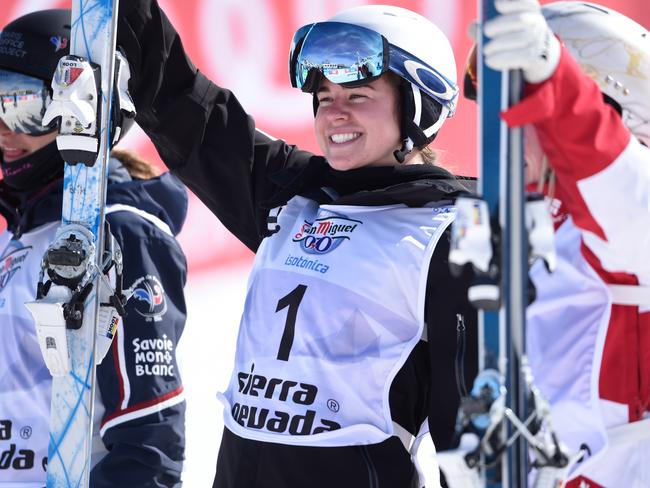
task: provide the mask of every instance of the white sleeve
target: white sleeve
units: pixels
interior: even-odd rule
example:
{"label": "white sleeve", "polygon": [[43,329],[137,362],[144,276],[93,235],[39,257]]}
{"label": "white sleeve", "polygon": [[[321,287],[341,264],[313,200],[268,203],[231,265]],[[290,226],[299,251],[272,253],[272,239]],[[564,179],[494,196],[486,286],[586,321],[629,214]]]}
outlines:
{"label": "white sleeve", "polygon": [[650,285],[650,149],[642,145],[633,137],[626,148],[615,161],[603,170],[577,182],[578,188],[590,212],[603,231],[606,241],[591,232],[583,230],[584,242],[599,258],[604,269],[613,272],[622,272],[637,275],[641,284]]}

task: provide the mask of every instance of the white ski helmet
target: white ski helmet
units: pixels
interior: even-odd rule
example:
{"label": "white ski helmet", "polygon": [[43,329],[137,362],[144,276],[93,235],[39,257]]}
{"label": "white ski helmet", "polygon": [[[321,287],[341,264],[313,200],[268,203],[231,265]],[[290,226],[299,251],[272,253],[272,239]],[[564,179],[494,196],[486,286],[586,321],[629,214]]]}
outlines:
{"label": "white ski helmet", "polygon": [[382,35],[391,47],[396,47],[399,53],[395,54],[391,48],[387,69],[395,73],[404,81],[400,86],[401,108],[401,129],[404,142],[402,151],[407,154],[413,146],[422,148],[432,141],[446,119],[455,113],[458,99],[456,64],[449,40],[437,26],[423,16],[409,10],[393,6],[379,5],[367,5],[343,10],[326,21],[356,25]]}
{"label": "white ski helmet", "polygon": [[620,107],[623,122],[635,136],[645,144],[650,146],[650,34],[648,30],[629,18],[611,9],[592,3],[572,1],[547,4],[542,7],[543,13],[551,29],[560,39],[580,65],[583,71],[597,82],[602,92],[617,103]]}

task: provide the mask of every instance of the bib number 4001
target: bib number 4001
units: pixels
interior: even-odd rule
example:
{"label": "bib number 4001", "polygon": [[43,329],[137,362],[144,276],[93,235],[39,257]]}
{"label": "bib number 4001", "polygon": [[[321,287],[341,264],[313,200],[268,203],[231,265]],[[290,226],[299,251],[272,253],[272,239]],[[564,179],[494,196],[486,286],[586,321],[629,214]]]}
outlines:
{"label": "bib number 4001", "polygon": [[297,314],[299,306],[305,293],[307,286],[301,284],[284,297],[279,300],[276,309],[276,313],[288,307],[288,310],[283,334],[281,340],[277,356],[277,360],[288,361],[291,348],[293,344]]}

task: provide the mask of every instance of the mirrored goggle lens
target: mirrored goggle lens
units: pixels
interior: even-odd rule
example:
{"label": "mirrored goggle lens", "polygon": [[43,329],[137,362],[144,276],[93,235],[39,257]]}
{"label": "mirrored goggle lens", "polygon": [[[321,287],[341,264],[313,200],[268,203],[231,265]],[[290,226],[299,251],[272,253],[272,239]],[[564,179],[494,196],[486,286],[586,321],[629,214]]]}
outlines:
{"label": "mirrored goggle lens", "polygon": [[377,77],[388,69],[388,44],[382,36],[374,31],[350,24],[334,22],[324,22],[305,26],[297,31],[293,41],[290,57],[290,72],[292,85],[305,91],[313,91],[312,81],[314,77],[313,73],[318,72],[332,82],[338,84],[360,84]]}
{"label": "mirrored goggle lens", "polygon": [[0,119],[14,132],[32,135],[40,135],[48,133],[55,129],[42,127],[43,115],[51,100],[46,84],[43,80],[4,70],[0,70]]}

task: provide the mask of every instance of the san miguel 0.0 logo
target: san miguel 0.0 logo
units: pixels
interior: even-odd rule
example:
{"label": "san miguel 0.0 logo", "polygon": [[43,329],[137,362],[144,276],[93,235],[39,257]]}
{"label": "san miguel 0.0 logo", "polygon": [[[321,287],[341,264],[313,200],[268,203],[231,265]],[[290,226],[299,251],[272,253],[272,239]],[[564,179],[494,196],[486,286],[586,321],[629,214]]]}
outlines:
{"label": "san miguel 0.0 logo", "polygon": [[330,216],[317,219],[312,222],[305,221],[298,232],[293,236],[293,242],[299,242],[301,248],[305,253],[312,254],[324,254],[332,251],[338,247],[343,241],[348,240],[357,227],[363,223],[360,221],[341,216]]}

